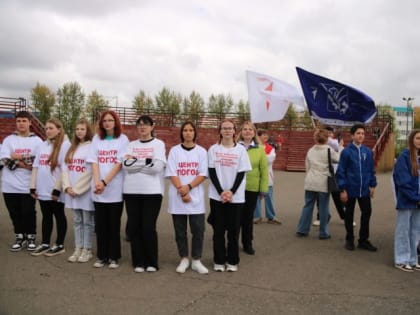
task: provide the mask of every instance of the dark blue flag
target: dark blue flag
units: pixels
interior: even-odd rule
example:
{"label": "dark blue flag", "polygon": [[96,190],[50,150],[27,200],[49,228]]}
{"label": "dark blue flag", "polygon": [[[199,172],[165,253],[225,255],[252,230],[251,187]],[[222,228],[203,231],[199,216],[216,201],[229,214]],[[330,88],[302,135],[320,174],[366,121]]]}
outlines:
{"label": "dark blue flag", "polygon": [[352,125],[356,123],[368,123],[372,121],[376,114],[376,108],[372,98],[360,91],[354,88],[318,75],[311,73],[300,68],[296,67],[297,72],[308,108],[310,115],[324,124],[335,125]]}

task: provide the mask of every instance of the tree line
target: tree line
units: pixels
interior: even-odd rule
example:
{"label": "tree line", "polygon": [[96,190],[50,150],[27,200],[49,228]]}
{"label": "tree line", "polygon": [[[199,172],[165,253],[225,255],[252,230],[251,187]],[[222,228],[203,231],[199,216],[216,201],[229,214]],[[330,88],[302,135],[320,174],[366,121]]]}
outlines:
{"label": "tree line", "polygon": [[[86,118],[91,121],[95,121],[95,115],[99,112],[112,107],[109,101],[109,97],[104,96],[95,90],[86,96],[81,86],[78,82],[70,82],[66,83],[55,92],[46,85],[38,82],[31,90],[31,103],[37,114],[40,121],[44,123],[51,117],[57,117],[63,122],[66,132],[71,136],[73,127],[76,121],[81,118]],[[221,114],[234,112],[249,119],[249,103],[242,100],[236,103],[230,95],[218,94],[211,94],[207,101],[196,91],[192,91],[189,96],[184,96],[165,87],[163,87],[156,95],[152,96],[141,90],[135,95],[131,103],[131,107],[135,112],[140,114],[147,113],[152,113],[156,111],[173,115],[186,114],[193,120],[196,120],[201,113],[205,112]]]}

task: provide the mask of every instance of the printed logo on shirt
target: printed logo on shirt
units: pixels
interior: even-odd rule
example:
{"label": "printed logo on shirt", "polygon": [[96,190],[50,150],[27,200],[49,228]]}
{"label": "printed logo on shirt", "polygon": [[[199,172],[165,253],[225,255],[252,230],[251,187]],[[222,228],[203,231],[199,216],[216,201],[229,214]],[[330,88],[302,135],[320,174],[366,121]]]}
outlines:
{"label": "printed logo on shirt", "polygon": [[14,153],[23,155],[27,155],[31,153],[31,149],[29,148],[19,148],[15,150]]}
{"label": "printed logo on shirt", "polygon": [[133,147],[133,151],[132,155],[136,157],[138,159],[152,158],[153,156],[154,148],[149,148],[151,147],[145,148],[141,148],[135,147],[134,149]]}
{"label": "printed logo on shirt", "polygon": [[238,164],[237,162],[239,158],[239,154],[225,153],[216,152],[216,158],[215,163],[219,163],[221,166],[232,167],[230,166],[235,166]]}
{"label": "printed logo on shirt", "polygon": [[40,153],[39,164],[40,165],[50,165],[49,160],[48,162],[50,155],[51,154],[43,153],[41,155]]}
{"label": "printed logo on shirt", "polygon": [[79,172],[81,173],[86,171],[85,160],[86,159],[72,159],[70,164],[68,166],[69,171]]}
{"label": "printed logo on shirt", "polygon": [[116,150],[99,150],[98,155],[98,161],[99,163],[108,164],[114,164],[118,162],[116,156],[118,151]]}
{"label": "printed logo on shirt", "polygon": [[185,176],[192,175],[196,176],[200,174],[199,173],[198,169],[199,163],[197,162],[178,162],[177,175],[178,176]]}

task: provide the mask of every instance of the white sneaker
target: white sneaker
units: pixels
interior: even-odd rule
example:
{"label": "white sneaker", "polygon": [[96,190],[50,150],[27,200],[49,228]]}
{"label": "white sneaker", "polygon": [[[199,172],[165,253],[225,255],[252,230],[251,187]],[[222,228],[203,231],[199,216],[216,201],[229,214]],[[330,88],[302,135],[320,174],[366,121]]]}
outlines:
{"label": "white sneaker", "polygon": [[103,260],[97,259],[97,260],[93,265],[93,267],[97,268],[101,268],[105,266],[105,261]]}
{"label": "white sneaker", "polygon": [[202,264],[200,260],[196,259],[198,260],[192,260],[191,269],[199,273],[200,274],[208,274],[209,272],[207,268]]}
{"label": "white sneaker", "polygon": [[83,263],[87,262],[93,257],[92,253],[90,249],[83,249],[80,255],[77,260],[78,262]]}
{"label": "white sneaker", "polygon": [[147,272],[156,272],[157,270],[158,269],[152,266],[148,266],[146,269]]}
{"label": "white sneaker", "polygon": [[221,264],[214,264],[214,271],[223,272],[225,271],[225,266]]}
{"label": "white sneaker", "polygon": [[238,271],[238,265],[233,265],[227,264],[226,271],[230,272],[234,272]]}
{"label": "white sneaker", "polygon": [[320,220],[314,220],[312,225],[315,226],[320,226]]}
{"label": "white sneaker", "polygon": [[67,260],[70,262],[74,263],[75,262],[78,260],[82,252],[83,251],[79,248],[75,248],[75,250],[71,256],[69,256]]}
{"label": "white sneaker", "polygon": [[176,269],[176,272],[179,273],[185,273],[187,269],[188,268],[190,263],[189,264],[189,259],[187,258],[182,258],[179,264]]}
{"label": "white sneaker", "polygon": [[113,269],[115,269],[119,267],[118,261],[114,260],[110,260],[109,263],[108,268]]}
{"label": "white sneaker", "polygon": [[142,267],[135,267],[134,270],[134,272],[138,273],[142,273],[146,270]]}
{"label": "white sneaker", "polygon": [[353,221],[353,227],[356,227],[356,223],[357,222]]}

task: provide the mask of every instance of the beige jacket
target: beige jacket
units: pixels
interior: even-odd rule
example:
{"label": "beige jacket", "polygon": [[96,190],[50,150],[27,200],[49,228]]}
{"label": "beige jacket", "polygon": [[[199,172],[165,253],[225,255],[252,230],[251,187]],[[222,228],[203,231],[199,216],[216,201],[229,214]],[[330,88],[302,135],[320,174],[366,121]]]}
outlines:
{"label": "beige jacket", "polygon": [[[305,162],[306,168],[306,175],[304,185],[304,189],[309,191],[324,192],[328,192],[327,185],[327,177],[329,176],[328,159],[328,150],[329,146],[326,144],[316,144],[309,149],[306,158]],[[332,148],[331,151],[331,159],[332,163],[338,163],[339,157],[339,152],[335,152]]]}

